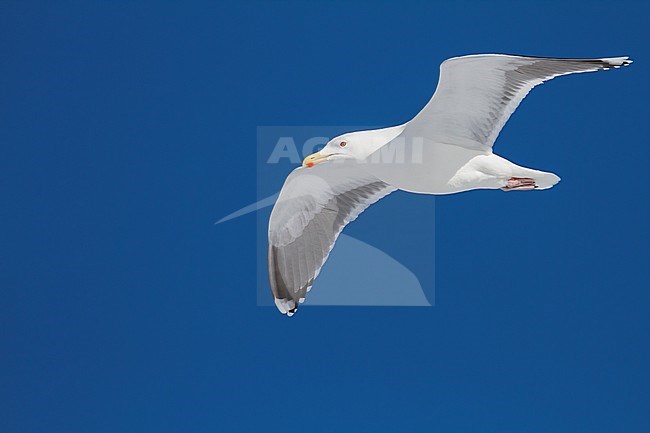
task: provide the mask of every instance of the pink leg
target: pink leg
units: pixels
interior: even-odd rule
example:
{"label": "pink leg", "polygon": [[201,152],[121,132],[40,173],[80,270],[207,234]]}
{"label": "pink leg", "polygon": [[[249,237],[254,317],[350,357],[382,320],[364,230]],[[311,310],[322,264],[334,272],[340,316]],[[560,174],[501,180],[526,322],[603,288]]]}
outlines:
{"label": "pink leg", "polygon": [[501,188],[503,191],[522,190],[532,190],[536,188],[536,183],[534,179],[530,178],[521,178],[513,177],[508,180],[506,186]]}

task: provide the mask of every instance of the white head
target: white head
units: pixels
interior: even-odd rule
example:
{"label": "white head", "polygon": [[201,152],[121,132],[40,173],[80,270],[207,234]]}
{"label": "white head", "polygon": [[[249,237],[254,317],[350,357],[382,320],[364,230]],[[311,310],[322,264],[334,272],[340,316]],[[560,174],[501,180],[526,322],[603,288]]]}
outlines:
{"label": "white head", "polygon": [[306,157],[303,161],[303,166],[311,167],[316,164],[326,161],[336,159],[355,159],[360,161],[366,158],[375,151],[392,140],[402,131],[403,127],[400,126],[374,130],[359,131],[347,133],[334,138],[327,143],[325,147],[319,151]]}

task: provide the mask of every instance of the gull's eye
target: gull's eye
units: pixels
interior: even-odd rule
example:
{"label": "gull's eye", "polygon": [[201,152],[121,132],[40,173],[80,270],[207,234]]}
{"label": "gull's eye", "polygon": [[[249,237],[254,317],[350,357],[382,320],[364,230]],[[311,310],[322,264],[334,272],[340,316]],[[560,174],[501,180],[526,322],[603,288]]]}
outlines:
{"label": "gull's eye", "polygon": [[347,144],[347,142],[345,141],[341,141],[343,142],[340,142],[339,146],[341,147],[345,147]]}

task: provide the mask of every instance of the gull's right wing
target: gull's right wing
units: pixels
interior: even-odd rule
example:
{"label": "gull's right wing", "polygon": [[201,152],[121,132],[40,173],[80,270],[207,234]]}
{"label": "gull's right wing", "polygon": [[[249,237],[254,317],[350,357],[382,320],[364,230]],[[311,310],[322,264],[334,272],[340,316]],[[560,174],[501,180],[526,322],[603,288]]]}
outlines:
{"label": "gull's right wing", "polygon": [[364,171],[359,164],[353,161],[327,161],[310,168],[299,167],[289,174],[270,216],[268,236],[269,243],[268,260],[269,281],[276,305],[281,312],[290,316],[297,310],[299,303],[303,301],[333,247],[338,236],[345,226],[352,221],[369,206],[394,190],[394,188]]}

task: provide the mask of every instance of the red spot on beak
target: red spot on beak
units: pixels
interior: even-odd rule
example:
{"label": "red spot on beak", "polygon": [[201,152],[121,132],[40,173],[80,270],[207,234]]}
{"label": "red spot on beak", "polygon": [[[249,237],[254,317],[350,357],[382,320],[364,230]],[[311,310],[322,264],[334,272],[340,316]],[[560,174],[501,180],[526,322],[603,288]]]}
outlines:
{"label": "red spot on beak", "polygon": [[312,162],[310,162],[305,165],[309,168],[310,168],[314,166],[314,163]]}

